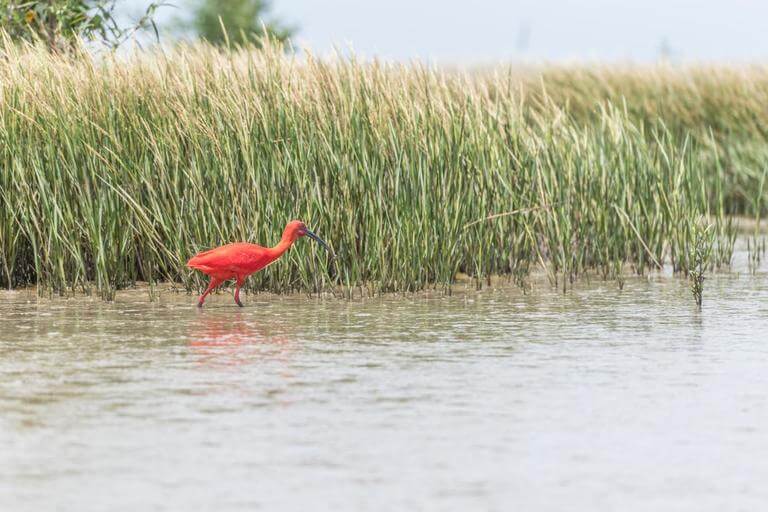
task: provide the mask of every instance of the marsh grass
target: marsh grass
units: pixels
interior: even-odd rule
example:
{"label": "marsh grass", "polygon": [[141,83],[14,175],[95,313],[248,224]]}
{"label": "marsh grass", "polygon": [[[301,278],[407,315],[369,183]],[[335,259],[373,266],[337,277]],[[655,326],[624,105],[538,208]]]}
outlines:
{"label": "marsh grass", "polygon": [[[139,281],[175,281],[195,290],[203,281],[183,265],[195,252],[235,240],[274,244],[287,220],[300,217],[330,242],[338,258],[332,261],[312,244],[298,244],[282,262],[248,280],[250,290],[321,292],[328,289],[349,295],[449,287],[459,272],[471,275],[479,288],[494,274],[508,274],[523,287],[530,272],[542,268],[553,285],[565,290],[585,272],[622,283],[624,272],[646,273],[667,264],[686,277],[692,268],[729,266],[735,233],[730,214],[762,215],[762,187],[755,186],[765,174],[768,80],[766,69],[578,68],[517,70],[505,68],[463,73],[420,66],[286,56],[280,49],[220,51],[203,44],[123,57],[52,56],[37,48],[22,48],[6,43],[0,51],[0,282],[9,287],[35,282],[42,293],[95,292],[110,300],[117,290]],[[712,221],[705,263],[692,259],[691,244],[702,216]]]}

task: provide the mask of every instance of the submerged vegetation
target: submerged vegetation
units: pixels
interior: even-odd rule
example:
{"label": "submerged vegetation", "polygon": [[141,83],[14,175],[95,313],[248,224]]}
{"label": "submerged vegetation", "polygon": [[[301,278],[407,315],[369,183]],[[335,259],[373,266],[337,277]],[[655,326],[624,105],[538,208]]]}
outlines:
{"label": "submerged vegetation", "polygon": [[451,285],[459,272],[471,275],[479,286],[493,274],[506,274],[522,285],[534,269],[543,269],[553,284],[564,289],[586,272],[620,281],[627,272],[644,273],[668,264],[683,276],[730,263],[735,235],[732,214],[760,216],[768,150],[768,68],[499,68],[465,73],[418,66],[287,56],[279,49],[223,51],[203,44],[123,57],[89,58],[5,45],[0,53],[0,284],[10,287],[36,283],[41,291],[94,290],[106,298],[137,281],[171,280],[196,289],[202,282],[183,265],[194,252],[233,240],[275,243],[287,219],[300,218],[330,242],[338,258],[298,256],[315,248],[308,243],[295,247],[287,261],[249,279],[250,289],[372,293]]}

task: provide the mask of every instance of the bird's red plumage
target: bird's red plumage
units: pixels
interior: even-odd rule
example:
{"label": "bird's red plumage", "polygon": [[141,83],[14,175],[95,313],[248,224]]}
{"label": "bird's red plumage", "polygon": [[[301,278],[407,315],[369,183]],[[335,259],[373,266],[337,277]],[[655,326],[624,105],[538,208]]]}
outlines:
{"label": "bird's red plumage", "polygon": [[275,260],[277,256],[272,249],[249,243],[231,243],[217,248],[199,253],[188,261],[187,266],[201,271],[206,274],[224,279],[243,277],[256,272]]}
{"label": "bird's red plumage", "polygon": [[280,241],[276,246],[270,248],[244,242],[232,243],[199,253],[193,257],[187,262],[187,266],[209,275],[211,279],[207,289],[200,297],[198,303],[200,307],[208,294],[223,282],[230,279],[236,279],[235,302],[242,307],[239,297],[240,288],[244,283],[247,276],[262,269],[279,258],[298,238],[308,233],[324,245],[326,244],[315,235],[307,230],[306,226],[301,221],[295,220],[287,224]]}

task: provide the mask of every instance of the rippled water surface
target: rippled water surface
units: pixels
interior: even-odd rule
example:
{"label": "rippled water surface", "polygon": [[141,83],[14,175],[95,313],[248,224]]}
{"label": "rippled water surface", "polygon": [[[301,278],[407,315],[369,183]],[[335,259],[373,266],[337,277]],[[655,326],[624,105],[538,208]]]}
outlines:
{"label": "rippled water surface", "polygon": [[228,295],[219,293],[202,311],[193,307],[194,296],[165,294],[154,304],[139,292],[123,292],[113,305],[89,300],[39,300],[27,291],[0,294],[0,511],[274,510],[691,510],[762,510],[768,502],[768,344],[768,277],[746,274],[717,276],[707,281],[704,310],[696,311],[686,283],[675,278],[630,279],[621,292],[613,283],[583,283],[564,295],[541,285],[528,295],[506,288],[439,298],[391,297],[361,301],[291,297],[246,296],[247,309],[236,308]]}

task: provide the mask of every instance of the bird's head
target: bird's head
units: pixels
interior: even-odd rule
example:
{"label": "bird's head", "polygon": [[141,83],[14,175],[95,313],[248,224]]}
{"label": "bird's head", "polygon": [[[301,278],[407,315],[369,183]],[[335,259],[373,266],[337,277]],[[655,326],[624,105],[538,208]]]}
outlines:
{"label": "bird's head", "polygon": [[303,222],[298,220],[293,220],[287,224],[282,237],[293,242],[304,236],[308,236],[317,242],[326,249],[329,253],[333,254],[326,242],[313,232],[307,228]]}

